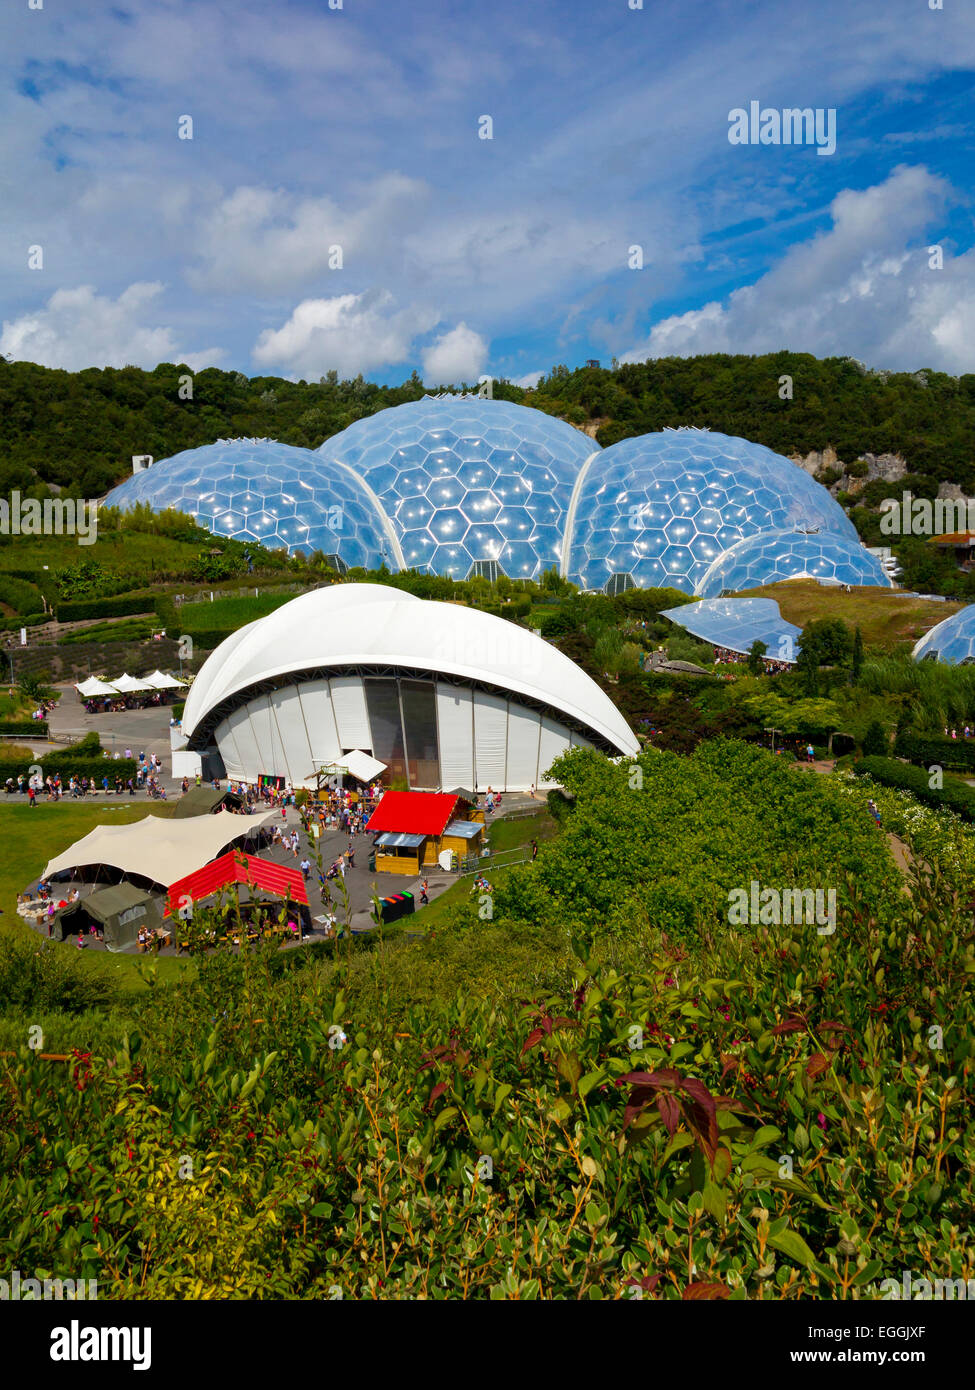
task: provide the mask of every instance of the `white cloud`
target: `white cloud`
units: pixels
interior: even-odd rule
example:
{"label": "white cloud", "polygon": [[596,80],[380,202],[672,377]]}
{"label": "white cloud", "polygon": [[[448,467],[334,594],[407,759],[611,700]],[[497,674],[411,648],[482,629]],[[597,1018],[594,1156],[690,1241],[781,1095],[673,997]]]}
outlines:
{"label": "white cloud", "polygon": [[164,361],[186,362],[196,369],[216,363],[225,355],[217,348],[188,356],[181,352],[170,327],[147,325],[144,321],[150,306],[164,288],[160,282],[135,282],[114,299],[100,295],[89,285],[55,291],[43,309],[24,314],[11,321],[4,321],[0,335],[0,352],[17,360],[29,360],[42,365],[74,371],[90,367],[135,365],[149,369]]}
{"label": "white cloud", "polygon": [[423,375],[424,383],[431,386],[466,383],[471,384],[483,373],[488,353],[488,346],[482,336],[462,322],[452,329],[441,334],[422,354]]}
{"label": "white cloud", "polygon": [[537,385],[539,381],[546,373],[542,370],[536,370],[528,373],[516,379],[513,384],[524,389],[534,389]]}
{"label": "white cloud", "polygon": [[620,357],[623,361],[642,361],[652,357],[720,352],[761,353],[785,349],[829,355],[845,348],[872,366],[904,370],[927,366],[953,373],[971,370],[971,342],[975,332],[975,250],[953,259],[945,247],[943,270],[929,267],[928,244],[951,189],[924,168],[899,167],[882,183],[862,191],[844,190],[833,200],[831,229],[793,247],[759,281],[734,291],[725,303],[713,302],[655,324],[646,340]]}
{"label": "white cloud", "polygon": [[333,275],[336,285],[341,285],[343,271],[362,263],[364,257],[389,252],[389,230],[412,221],[429,196],[425,183],[392,172],[375,180],[350,207],[340,206],[332,197],[298,198],[282,190],[256,186],[241,186],[222,199],[204,220],[200,236],[200,263],[187,274],[191,285],[239,293],[245,287],[265,294],[311,287],[309,280]]}
{"label": "white cloud", "polygon": [[391,293],[381,290],[321,299],[307,299],[298,304],[288,320],[279,329],[265,329],[259,337],[252,353],[255,362],[262,366],[275,366],[303,377],[316,378],[335,368],[341,376],[368,372],[387,365],[406,362],[415,336],[436,326],[436,315],[416,306],[396,311]]}

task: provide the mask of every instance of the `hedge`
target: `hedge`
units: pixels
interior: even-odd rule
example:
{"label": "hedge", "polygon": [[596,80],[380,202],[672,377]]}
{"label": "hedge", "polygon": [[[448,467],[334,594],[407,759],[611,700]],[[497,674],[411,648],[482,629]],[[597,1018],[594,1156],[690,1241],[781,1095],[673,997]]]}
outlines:
{"label": "hedge", "polygon": [[98,785],[107,773],[112,784],[117,775],[124,783],[137,775],[138,759],[116,759],[102,755],[99,736],[93,732],[76,744],[56,752],[50,752],[40,757],[30,755],[26,750],[23,756],[0,757],[0,785],[5,784],[9,777],[15,781],[19,775],[29,778],[31,767],[41,766],[43,777],[59,772],[65,784],[71,775],[93,777]]}
{"label": "hedge", "polygon": [[55,616],[59,622],[64,622],[154,613],[154,597],[150,595],[130,596],[103,599],[61,602],[56,605]]}
{"label": "hedge", "polygon": [[15,781],[20,774],[27,780],[32,766],[41,766],[43,778],[59,772],[64,785],[72,775],[93,778],[100,787],[102,778],[107,775],[112,786],[117,775],[124,783],[130,778],[135,779],[139,765],[137,759],[114,758],[101,756],[84,757],[61,753],[50,753],[40,757],[0,758],[0,785],[4,785],[9,777]]}
{"label": "hedge", "polygon": [[908,732],[899,733],[894,745],[894,754],[922,767],[938,766],[959,771],[975,772],[975,740],[952,739],[936,736],[923,736]]}
{"label": "hedge", "polygon": [[883,785],[910,792],[921,802],[939,810],[947,809],[953,811],[966,821],[975,822],[975,789],[962,784],[947,781],[941,789],[934,789],[929,786],[928,774],[920,769],[889,758],[870,756],[862,759],[853,766],[853,772],[857,775],[867,775]]}
{"label": "hedge", "polygon": [[0,621],[0,630],[7,631],[17,631],[21,628],[35,626],[51,621],[51,615],[43,612],[38,612],[12,617]]}
{"label": "hedge", "polygon": [[46,739],[48,735],[48,720],[23,720],[19,721],[7,720],[0,720],[0,736],[7,735],[27,735],[42,739]]}
{"label": "hedge", "polygon": [[187,627],[180,632],[179,637],[188,636],[192,641],[195,647],[209,651],[214,649],[236,632],[239,631],[239,627],[227,628],[207,628]]}
{"label": "hedge", "polygon": [[13,609],[15,614],[36,612],[39,604],[43,604],[42,596],[36,585],[25,580],[3,574],[0,578],[0,601],[7,604]]}
{"label": "hedge", "polygon": [[85,628],[81,628],[62,634],[59,639],[59,645],[76,645],[95,642],[110,641],[136,641],[141,642],[151,637],[153,626],[152,620],[144,618],[131,619],[113,623],[97,623]]}

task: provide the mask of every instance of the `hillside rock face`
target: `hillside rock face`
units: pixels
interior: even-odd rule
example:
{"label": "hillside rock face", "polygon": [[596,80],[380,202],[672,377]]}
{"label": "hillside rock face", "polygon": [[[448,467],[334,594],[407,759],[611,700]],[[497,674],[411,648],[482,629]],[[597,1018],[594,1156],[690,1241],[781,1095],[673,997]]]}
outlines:
{"label": "hillside rock face", "polygon": [[856,494],[869,482],[879,478],[892,483],[900,481],[910,470],[905,459],[895,454],[882,454],[878,456],[871,453],[864,453],[860,459],[868,466],[865,476],[858,477],[848,474],[846,464],[839,459],[834,449],[828,447],[821,451],[812,451],[804,458],[794,454],[791,459],[813,477],[823,469],[840,470],[841,476],[827,486],[834,497],[841,491]]}

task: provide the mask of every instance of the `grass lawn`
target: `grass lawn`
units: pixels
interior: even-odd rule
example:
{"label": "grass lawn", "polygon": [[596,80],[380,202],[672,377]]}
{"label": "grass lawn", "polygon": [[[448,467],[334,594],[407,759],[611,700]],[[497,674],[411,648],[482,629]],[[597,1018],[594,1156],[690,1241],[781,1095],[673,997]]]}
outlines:
{"label": "grass lawn", "polygon": [[99,529],[96,542],[85,547],[80,557],[75,536],[30,536],[8,537],[0,551],[0,571],[16,570],[41,572],[46,565],[51,571],[77,564],[80,558],[95,561],[112,570],[139,577],[139,582],[144,585],[151,582],[152,572],[157,570],[188,574],[200,551],[200,542],[181,541],[156,534],[131,531],[118,532]]}
{"label": "grass lawn", "polygon": [[298,595],[294,593],[277,594],[268,593],[260,595],[218,598],[212,602],[208,601],[183,604],[179,610],[180,621],[188,627],[199,630],[226,629],[242,626],[273,611]]}
{"label": "grass lawn", "polygon": [[852,628],[859,626],[865,643],[891,651],[914,642],[936,624],[959,610],[963,605],[951,602],[942,603],[899,597],[895,591],[876,587],[855,588],[848,594],[838,587],[820,585],[814,580],[791,580],[744,591],[738,596],[770,598],[777,602],[783,618],[800,627],[811,621],[826,618],[840,618]]}
{"label": "grass lawn", "polygon": [[[0,864],[0,909],[3,913],[1,930],[32,934],[32,930],[16,916],[17,894],[36,881],[50,859],[99,825],[129,823],[149,814],[149,807],[143,802],[135,803],[120,798],[110,801],[48,804],[40,803],[32,810],[26,805],[0,805],[0,842],[4,846]],[[145,988],[137,968],[140,957],[97,951],[78,952],[86,968],[111,974],[125,988]],[[158,978],[166,981],[183,977],[192,964],[177,957],[158,957]],[[153,814],[172,815],[173,805],[154,806]]]}
{"label": "grass lawn", "polygon": [[[541,843],[554,837],[559,827],[547,811],[540,809],[537,815],[517,819],[497,821],[490,828],[490,844],[493,852],[498,853],[528,845],[533,838]],[[452,907],[470,897],[474,875],[463,877],[449,888],[427,907],[419,908],[413,916],[404,920],[407,930],[421,929],[427,932],[442,926]],[[492,870],[487,860],[485,873],[494,884],[515,866],[500,866]]]}
{"label": "grass lawn", "polygon": [[547,811],[544,800],[541,800],[537,814],[530,816],[490,821],[488,839],[492,853],[498,853],[529,845],[532,839],[541,842],[553,838],[557,831],[557,824]]}

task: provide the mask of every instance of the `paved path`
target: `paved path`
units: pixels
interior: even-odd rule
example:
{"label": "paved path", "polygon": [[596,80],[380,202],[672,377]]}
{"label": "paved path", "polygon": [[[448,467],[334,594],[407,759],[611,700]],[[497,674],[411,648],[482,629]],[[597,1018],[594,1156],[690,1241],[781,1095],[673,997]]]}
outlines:
{"label": "paved path", "polygon": [[73,685],[58,685],[62,697],[49,715],[49,728],[52,735],[63,742],[73,742],[94,731],[99,734],[103,749],[124,756],[128,747],[136,758],[139,752],[156,753],[163,763],[162,781],[170,796],[179,788],[181,779],[171,779],[171,757],[169,722],[172,716],[171,706],[153,706],[114,713],[89,714]]}

